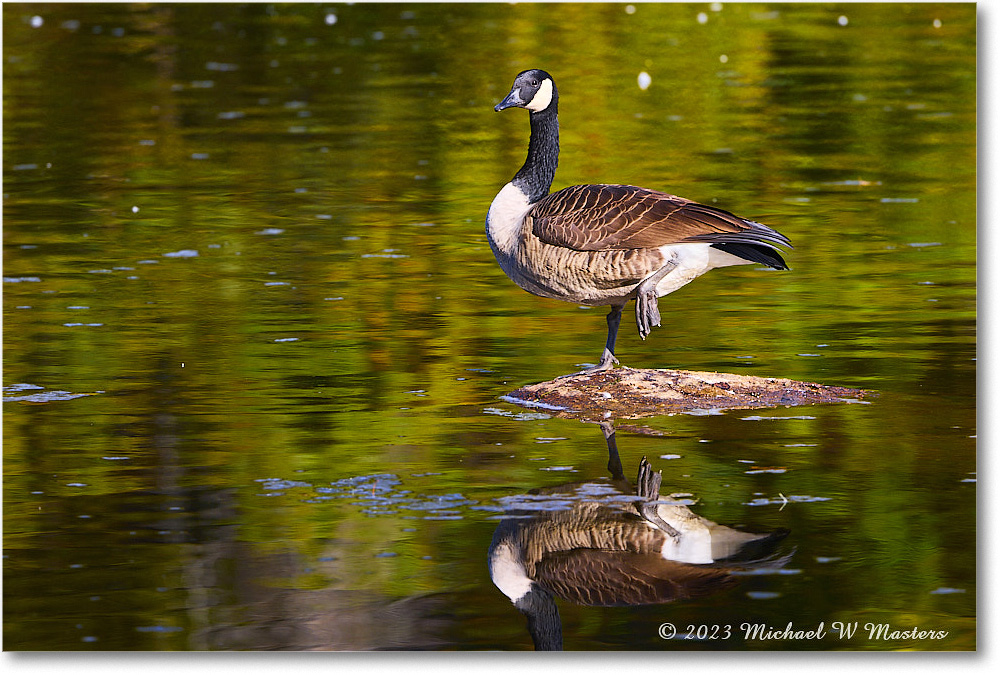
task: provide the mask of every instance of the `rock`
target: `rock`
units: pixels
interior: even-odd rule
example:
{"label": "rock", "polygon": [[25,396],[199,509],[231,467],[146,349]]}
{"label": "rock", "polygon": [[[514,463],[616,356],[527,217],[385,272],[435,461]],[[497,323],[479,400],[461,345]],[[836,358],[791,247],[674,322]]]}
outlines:
{"label": "rock", "polygon": [[508,401],[524,406],[551,409],[554,414],[587,419],[632,419],[646,416],[691,412],[809,405],[819,403],[858,403],[873,395],[871,391],[776,378],[709,372],[661,369],[636,369],[621,367],[599,373],[575,375],[522,387],[503,397]]}

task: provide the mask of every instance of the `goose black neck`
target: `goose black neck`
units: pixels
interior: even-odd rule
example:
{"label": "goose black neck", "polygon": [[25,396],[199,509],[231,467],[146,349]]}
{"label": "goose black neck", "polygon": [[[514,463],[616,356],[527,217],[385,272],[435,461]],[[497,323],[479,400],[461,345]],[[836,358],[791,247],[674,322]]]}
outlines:
{"label": "goose black neck", "polygon": [[559,131],[556,105],[553,100],[553,104],[543,111],[530,113],[530,138],[527,159],[512,181],[528,198],[530,203],[536,202],[548,194],[557,168],[559,151]]}
{"label": "goose black neck", "polygon": [[561,620],[558,610],[552,595],[547,591],[535,585],[521,598],[514,605],[527,617],[528,629],[537,651],[562,651],[563,645],[561,626]]}

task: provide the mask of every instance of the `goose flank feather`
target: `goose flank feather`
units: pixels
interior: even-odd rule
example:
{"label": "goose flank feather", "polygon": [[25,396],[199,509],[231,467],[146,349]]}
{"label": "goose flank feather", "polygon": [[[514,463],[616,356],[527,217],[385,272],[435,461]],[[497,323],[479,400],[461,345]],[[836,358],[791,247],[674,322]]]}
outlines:
{"label": "goose flank feather", "polygon": [[525,291],[541,296],[591,306],[610,306],[607,341],[599,363],[582,372],[606,371],[618,362],[614,352],[622,311],[629,300],[635,300],[637,329],[642,340],[661,322],[657,301],[715,267],[756,263],[780,270],[788,269],[778,247],[792,248],[788,238],[769,227],[718,208],[659,191],[629,185],[607,184],[576,185],[549,194],[559,157],[558,91],[550,74],[534,68],[518,74],[509,94],[494,109],[498,111],[517,106],[529,110],[530,136],[526,162],[493,199],[486,221],[487,238],[498,262],[506,274]]}

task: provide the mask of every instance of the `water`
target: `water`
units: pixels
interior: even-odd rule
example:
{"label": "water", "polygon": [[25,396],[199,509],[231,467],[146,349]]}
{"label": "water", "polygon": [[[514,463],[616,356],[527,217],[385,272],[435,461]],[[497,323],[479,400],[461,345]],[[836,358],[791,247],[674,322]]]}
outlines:
{"label": "water", "polygon": [[[707,650],[964,650],[976,646],[975,10],[973,5],[390,5],[4,5],[4,647],[9,650],[382,649],[531,649],[524,618],[489,580],[486,551],[510,501],[609,477],[607,445],[598,427],[504,402],[506,392],[596,362],[604,341],[604,312],[529,296],[503,277],[482,233],[487,205],[524,159],[528,126],[521,111],[492,112],[520,69],[544,66],[561,87],[562,153],[555,188],[582,182],[624,182],[662,189],[759,219],[792,238],[791,271],[717,270],[660,302],[664,325],[643,343],[624,322],[617,353],[627,366],[700,369],[783,377],[878,390],[870,404],[620,420],[616,437],[625,476],[633,480],[641,456],[664,472],[663,489],[712,522],[763,532],[787,527],[788,564],[699,598],[638,607],[592,607],[558,601],[566,649]],[[743,623],[810,630],[838,622],[861,625],[854,637],[765,639],[738,631]],[[942,637],[870,636],[865,623],[947,633]],[[731,626],[729,638],[709,637],[700,626]],[[689,639],[659,635],[668,621]]]}

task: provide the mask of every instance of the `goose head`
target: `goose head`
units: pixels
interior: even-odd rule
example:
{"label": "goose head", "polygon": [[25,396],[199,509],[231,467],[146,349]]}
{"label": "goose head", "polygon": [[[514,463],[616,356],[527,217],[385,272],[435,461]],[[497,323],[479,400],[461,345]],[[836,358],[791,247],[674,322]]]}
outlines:
{"label": "goose head", "polygon": [[517,74],[510,92],[495,108],[496,112],[513,107],[525,108],[533,113],[539,113],[547,110],[556,111],[558,94],[551,75],[541,69],[530,69]]}

